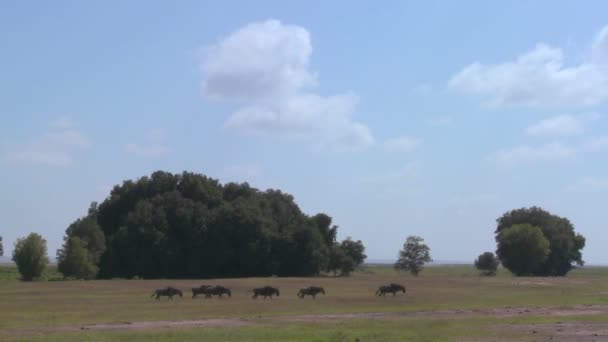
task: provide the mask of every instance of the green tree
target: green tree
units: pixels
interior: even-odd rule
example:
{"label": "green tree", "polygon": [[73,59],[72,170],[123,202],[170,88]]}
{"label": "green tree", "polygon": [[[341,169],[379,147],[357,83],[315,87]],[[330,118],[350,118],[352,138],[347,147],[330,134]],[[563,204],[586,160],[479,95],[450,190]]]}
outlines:
{"label": "green tree", "polygon": [[[339,271],[342,271],[345,261],[346,255],[340,244],[336,243],[330,249],[328,262],[326,271],[332,273],[334,277],[337,276]],[[354,260],[352,263],[354,264]]]}
{"label": "green tree", "polygon": [[498,242],[497,255],[504,267],[508,269],[517,276],[527,276],[536,274],[547,258],[550,251],[550,244],[543,234],[541,229],[530,224],[518,224],[502,230],[498,237]]}
{"label": "green tree", "polygon": [[496,275],[497,270],[499,262],[494,253],[490,252],[486,252],[478,256],[478,257],[474,262],[476,268],[481,271],[483,275],[491,276]]}
{"label": "green tree", "polygon": [[340,246],[344,252],[346,256],[351,258],[353,260],[355,267],[361,265],[367,257],[365,253],[364,255],[365,248],[361,240],[354,241],[351,237],[347,237],[347,239],[343,240],[340,244]]}
{"label": "green tree", "polygon": [[12,259],[16,264],[19,271],[24,281],[31,281],[41,276],[48,264],[47,248],[46,241],[38,233],[32,233],[25,238],[21,238],[16,241],[13,252]]}
{"label": "green tree", "polygon": [[361,240],[355,241],[350,237],[348,238],[339,243],[334,243],[329,250],[329,259],[327,263],[326,271],[332,273],[335,277],[339,271],[341,276],[349,276],[358,266],[362,264],[367,257],[364,253],[365,248]]}
{"label": "green tree", "polygon": [[397,261],[394,265],[394,268],[398,270],[405,270],[416,276],[421,272],[425,263],[432,261],[430,254],[430,248],[426,245],[421,237],[417,236],[409,236],[403,246],[403,248],[399,253],[399,257]]}
{"label": "green tree", "polygon": [[567,219],[550,213],[539,207],[531,207],[518,209],[507,212],[497,219],[496,240],[498,242],[502,231],[514,225],[521,224],[528,224],[540,228],[544,236],[549,242],[549,254],[542,264],[534,270],[533,275],[540,276],[562,276],[566,274],[576,265],[584,265],[581,252],[585,245],[585,239],[582,235],[575,233],[573,224]]}
{"label": "green tree", "polygon": [[62,249],[58,251],[58,269],[65,277],[73,277],[79,279],[93,279],[97,274],[98,268],[92,259],[92,255],[87,248],[85,242],[78,237],[74,236],[66,241]]}
{"label": "green tree", "polygon": [[0,238],[0,256],[3,256],[4,254],[3,245],[3,241],[1,235]]}
{"label": "green tree", "polygon": [[92,203],[89,212],[89,216],[78,219],[69,226],[66,231],[66,238],[76,237],[80,239],[83,246],[88,252],[90,255],[89,257],[94,264],[99,263],[101,257],[106,249],[106,243],[104,234],[97,222],[95,211],[96,203]]}

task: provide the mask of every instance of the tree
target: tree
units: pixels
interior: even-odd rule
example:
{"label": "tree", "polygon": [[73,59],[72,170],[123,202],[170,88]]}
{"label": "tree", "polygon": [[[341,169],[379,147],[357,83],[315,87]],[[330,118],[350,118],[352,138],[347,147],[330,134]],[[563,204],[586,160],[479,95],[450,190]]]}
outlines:
{"label": "tree", "polygon": [[399,257],[394,266],[395,269],[400,270],[405,270],[416,276],[421,272],[425,263],[432,261],[430,254],[430,248],[426,245],[421,237],[417,236],[409,236],[404,244],[403,248],[399,253]]}
{"label": "tree", "polygon": [[345,263],[346,254],[339,244],[335,243],[330,250],[328,263],[326,271],[333,273],[333,277],[337,276],[338,272],[343,270],[343,266]]}
{"label": "tree", "polygon": [[361,240],[354,241],[351,237],[347,237],[347,239],[343,240],[340,244],[341,249],[344,251],[345,255],[353,260],[355,267],[361,265],[367,257],[364,253],[365,248]]}
{"label": "tree", "polygon": [[498,246],[497,253],[498,257],[504,266],[517,276],[528,276],[536,274],[547,258],[550,251],[550,244],[543,234],[541,229],[530,224],[518,224],[502,230],[498,237]]}
{"label": "tree", "polygon": [[94,279],[98,272],[98,268],[92,259],[92,255],[86,247],[85,242],[78,237],[74,236],[67,240],[62,249],[58,251],[58,269],[65,277],[73,277],[79,279]]}
{"label": "tree", "polygon": [[48,264],[47,248],[46,241],[38,234],[32,233],[25,238],[21,238],[16,241],[13,252],[12,259],[16,264],[21,275],[23,281],[31,281],[41,276]]}
{"label": "tree", "polygon": [[340,243],[334,243],[329,252],[329,259],[327,263],[326,271],[332,273],[335,277],[339,271],[341,276],[348,276],[355,270],[357,266],[361,265],[367,257],[364,253],[365,249],[364,244],[359,240],[354,242],[351,237],[349,237]]}
{"label": "tree", "polygon": [[544,237],[549,241],[549,254],[543,263],[534,270],[533,275],[540,276],[562,276],[566,274],[576,265],[584,265],[581,251],[585,245],[585,239],[582,235],[575,233],[573,224],[566,218],[563,218],[548,212],[539,207],[531,207],[518,209],[507,212],[497,219],[496,240],[498,242],[501,231],[518,224],[528,224],[540,228]]}
{"label": "tree", "polygon": [[3,256],[4,254],[3,245],[3,241],[1,235],[0,238],[0,256]]}
{"label": "tree", "polygon": [[476,268],[481,271],[483,275],[491,276],[496,275],[496,273],[499,262],[498,260],[492,252],[485,252],[476,259],[474,263]]}

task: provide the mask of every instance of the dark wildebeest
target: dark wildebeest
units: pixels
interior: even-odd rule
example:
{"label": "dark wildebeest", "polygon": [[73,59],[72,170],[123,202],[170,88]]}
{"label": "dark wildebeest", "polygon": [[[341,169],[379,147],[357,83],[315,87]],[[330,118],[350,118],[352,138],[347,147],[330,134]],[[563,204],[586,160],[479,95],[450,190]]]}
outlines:
{"label": "dark wildebeest", "polygon": [[152,297],[156,296],[156,299],[159,300],[161,296],[165,296],[169,297],[169,299],[173,300],[173,296],[178,295],[182,298],[182,291],[178,289],[169,286],[169,287],[161,289],[158,289],[154,290],[150,297]]}
{"label": "dark wildebeest", "polygon": [[263,296],[265,300],[269,296],[272,300],[272,296],[276,294],[278,296],[280,296],[279,289],[269,286],[259,288],[255,288],[252,290],[254,294],[253,293],[252,299],[257,299],[258,296]]}
{"label": "dark wildebeest", "polygon": [[392,293],[394,297],[398,291],[402,291],[401,292],[405,293],[406,291],[405,287],[399,284],[394,283],[390,283],[389,285],[380,286],[376,292],[377,297],[378,296],[385,296],[386,293]]}
{"label": "dark wildebeest", "polygon": [[205,298],[209,298],[215,295],[219,296],[221,299],[225,293],[227,295],[231,298],[231,293],[230,289],[220,285],[215,285],[217,286],[212,286],[202,289],[201,294],[205,294]]}
{"label": "dark wildebeest", "polygon": [[325,292],[323,287],[311,286],[309,287],[300,289],[297,295],[298,295],[299,298],[303,298],[307,295],[311,295],[315,300],[317,294],[321,293],[325,296]]}
{"label": "dark wildebeest", "polygon": [[213,286],[209,285],[201,285],[201,286],[194,288],[190,289],[192,290],[192,298],[194,298],[198,296],[200,294],[205,294],[204,290]]}

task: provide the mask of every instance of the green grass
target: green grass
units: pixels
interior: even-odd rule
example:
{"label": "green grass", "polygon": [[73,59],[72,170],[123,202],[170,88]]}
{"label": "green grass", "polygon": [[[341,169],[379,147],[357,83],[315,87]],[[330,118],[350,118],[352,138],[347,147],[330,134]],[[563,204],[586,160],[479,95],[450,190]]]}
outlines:
{"label": "green grass", "polygon": [[[506,321],[482,316],[451,320],[444,317],[401,317],[388,320],[334,320],[328,323],[294,322],[279,319],[291,315],[342,313],[423,311],[443,309],[465,309],[538,306],[547,307],[565,307],[582,304],[608,304],[608,268],[584,268],[575,270],[564,278],[515,278],[502,269],[497,277],[480,277],[472,266],[453,266],[427,267],[419,277],[396,272],[389,267],[373,266],[348,278],[261,278],[194,280],[131,280],[18,282],[8,275],[15,274],[14,268],[0,267],[0,340],[13,340],[54,341],[188,341],[192,340],[245,341],[251,340],[284,341],[353,341],[358,338],[362,341],[390,341],[394,340],[433,341],[449,341],[496,334],[491,328]],[[100,323],[198,319],[205,318],[240,318],[254,320],[271,326],[216,328],[191,328],[151,331],[103,331],[76,333],[66,332],[36,337],[36,332],[41,333],[53,327]],[[203,284],[222,284],[232,289],[233,297],[226,299],[191,299],[189,288]],[[405,296],[382,298],[375,297],[374,292],[379,285],[393,281],[405,284],[408,291]],[[281,297],[271,300],[252,300],[248,289],[269,284],[281,288]],[[169,285],[184,289],[184,298],[156,301],[149,297],[153,289]],[[327,295],[316,300],[296,298],[298,288],[314,284],[326,287]],[[541,322],[550,318],[526,316],[525,322]],[[571,319],[608,319],[605,315]],[[512,318],[512,323],[518,324],[517,318]]]}

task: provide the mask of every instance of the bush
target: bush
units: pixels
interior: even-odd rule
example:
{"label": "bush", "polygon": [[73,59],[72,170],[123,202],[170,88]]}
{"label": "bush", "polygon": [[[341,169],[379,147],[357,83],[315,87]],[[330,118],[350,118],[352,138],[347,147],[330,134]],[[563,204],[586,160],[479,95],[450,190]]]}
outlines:
{"label": "bush", "polygon": [[24,238],[18,239],[14,247],[12,259],[16,264],[23,281],[31,281],[41,276],[45,270],[48,264],[47,248],[46,241],[39,234],[31,233],[28,237]]}
{"label": "bush", "polygon": [[497,268],[499,264],[498,260],[492,252],[485,252],[476,259],[474,263],[476,268],[481,271],[481,274],[487,276],[492,276],[496,275]]}

